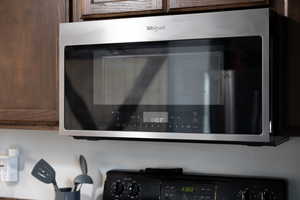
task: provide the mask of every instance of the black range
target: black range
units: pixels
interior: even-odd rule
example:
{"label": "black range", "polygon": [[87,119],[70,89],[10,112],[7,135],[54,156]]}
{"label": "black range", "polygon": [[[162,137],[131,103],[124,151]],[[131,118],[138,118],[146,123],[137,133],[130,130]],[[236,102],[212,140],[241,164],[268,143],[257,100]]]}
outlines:
{"label": "black range", "polygon": [[104,200],[287,200],[287,183],[284,179],[270,178],[246,177],[230,176],[217,176],[193,174],[186,174],[182,172],[182,169],[148,169],[139,171],[116,170],[108,171],[104,189]]}

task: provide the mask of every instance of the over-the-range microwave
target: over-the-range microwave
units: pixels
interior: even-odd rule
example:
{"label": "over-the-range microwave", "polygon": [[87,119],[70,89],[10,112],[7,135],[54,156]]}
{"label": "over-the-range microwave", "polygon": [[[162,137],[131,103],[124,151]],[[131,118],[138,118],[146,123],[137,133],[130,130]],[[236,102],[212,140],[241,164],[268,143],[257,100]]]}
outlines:
{"label": "over-the-range microwave", "polygon": [[60,133],[78,138],[99,139],[122,139],[197,142],[232,143],[241,143],[259,145],[268,145],[285,140],[285,137],[276,136],[275,126],[277,102],[273,97],[279,94],[275,92],[276,72],[275,67],[279,62],[277,50],[280,46],[276,44],[279,40],[277,31],[273,36],[271,25],[272,12],[267,8],[177,15],[116,19],[60,24],[60,87]]}

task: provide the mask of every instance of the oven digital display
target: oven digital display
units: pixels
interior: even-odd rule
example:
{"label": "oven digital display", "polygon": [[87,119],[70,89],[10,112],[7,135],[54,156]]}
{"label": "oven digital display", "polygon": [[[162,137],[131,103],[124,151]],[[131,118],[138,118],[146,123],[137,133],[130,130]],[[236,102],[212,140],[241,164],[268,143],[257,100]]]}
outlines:
{"label": "oven digital display", "polygon": [[146,123],[168,123],[168,112],[143,112],[143,122]]}
{"label": "oven digital display", "polygon": [[181,188],[181,191],[184,192],[190,193],[195,192],[195,188],[192,186],[185,186]]}

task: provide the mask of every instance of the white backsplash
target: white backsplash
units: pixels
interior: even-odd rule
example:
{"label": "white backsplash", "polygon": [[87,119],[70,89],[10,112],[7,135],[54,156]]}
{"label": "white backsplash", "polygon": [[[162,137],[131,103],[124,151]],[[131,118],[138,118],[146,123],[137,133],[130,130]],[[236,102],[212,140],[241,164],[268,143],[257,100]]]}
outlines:
{"label": "white backsplash", "polygon": [[82,200],[100,200],[106,171],[112,169],[139,169],[147,167],[182,167],[186,171],[190,171],[202,173],[266,176],[287,178],[289,182],[289,200],[300,200],[300,138],[294,138],[287,142],[277,147],[254,147],[234,145],[201,144],[183,143],[165,143],[143,142],[117,141],[83,141],[75,140],[69,137],[58,136],[56,132],[44,132],[12,130],[0,130],[0,153],[5,152],[8,147],[17,147],[21,150],[20,163],[20,181],[16,184],[9,184],[0,182],[0,196],[13,197],[42,200],[54,200],[54,194],[52,185],[47,185],[40,182],[31,176],[31,171],[34,165],[40,158],[44,158],[56,169],[58,182],[59,186],[71,186],[73,178],[81,172],[77,161],[80,154],[84,154],[87,159],[89,167],[89,173],[93,177],[95,182],[94,186],[85,185],[83,188]]}

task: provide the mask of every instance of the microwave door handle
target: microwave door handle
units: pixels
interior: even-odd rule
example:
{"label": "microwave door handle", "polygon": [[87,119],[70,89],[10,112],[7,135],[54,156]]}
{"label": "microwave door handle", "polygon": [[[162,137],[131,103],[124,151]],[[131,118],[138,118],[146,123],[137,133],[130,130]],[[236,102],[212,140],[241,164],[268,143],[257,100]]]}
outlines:
{"label": "microwave door handle", "polygon": [[260,97],[258,89],[257,91],[256,89],[253,93],[253,98],[252,103],[253,101],[252,116],[252,133],[258,132],[256,131],[259,130],[260,116],[260,105],[259,107],[260,101]]}

